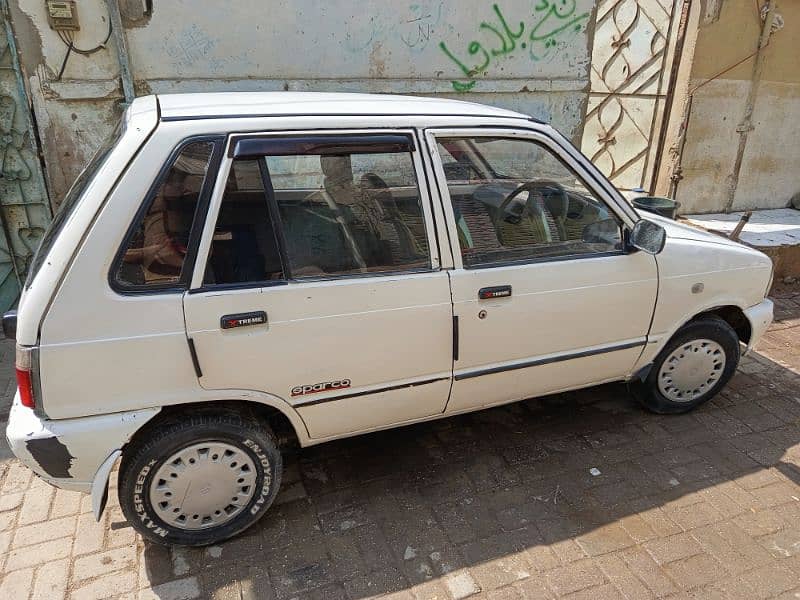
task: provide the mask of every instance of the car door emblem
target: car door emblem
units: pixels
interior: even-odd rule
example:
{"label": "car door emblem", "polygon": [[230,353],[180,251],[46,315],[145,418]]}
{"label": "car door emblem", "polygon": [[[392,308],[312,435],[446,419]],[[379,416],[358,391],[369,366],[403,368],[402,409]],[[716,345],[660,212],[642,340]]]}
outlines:
{"label": "car door emblem", "polygon": [[265,311],[255,311],[251,312],[226,315],[221,317],[221,329],[229,329],[239,327],[265,324],[267,321],[267,316]]}

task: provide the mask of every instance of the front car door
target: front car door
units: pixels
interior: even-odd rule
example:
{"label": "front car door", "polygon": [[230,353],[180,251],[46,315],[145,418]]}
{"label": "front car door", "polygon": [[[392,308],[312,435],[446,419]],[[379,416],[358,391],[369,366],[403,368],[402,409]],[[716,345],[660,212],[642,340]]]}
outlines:
{"label": "front car door", "polygon": [[440,269],[428,194],[420,183],[421,161],[412,131],[356,131],[335,133],[307,132],[233,136],[212,199],[191,290],[184,300],[187,333],[195,347],[202,386],[208,389],[253,389],[278,396],[295,407],[305,422],[311,438],[322,439],[423,418],[443,412],[451,384],[453,322],[448,274]]}
{"label": "front car door", "polygon": [[641,252],[627,252],[623,243],[624,232],[634,221],[594,179],[599,175],[580,163],[561,141],[535,131],[506,129],[490,130],[427,130],[426,139],[434,156],[436,178],[444,203],[456,265],[450,276],[459,343],[448,413],[624,378],[630,373],[645,344],[657,294],[657,271],[654,257]]}

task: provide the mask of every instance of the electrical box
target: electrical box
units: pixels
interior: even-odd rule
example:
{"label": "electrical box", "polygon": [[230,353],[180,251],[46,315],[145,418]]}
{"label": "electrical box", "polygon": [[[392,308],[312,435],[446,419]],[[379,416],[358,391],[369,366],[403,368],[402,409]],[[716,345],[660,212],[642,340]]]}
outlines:
{"label": "electrical box", "polygon": [[48,21],[51,29],[59,31],[78,31],[80,28],[78,19],[76,2],[73,0],[47,0],[46,2]]}

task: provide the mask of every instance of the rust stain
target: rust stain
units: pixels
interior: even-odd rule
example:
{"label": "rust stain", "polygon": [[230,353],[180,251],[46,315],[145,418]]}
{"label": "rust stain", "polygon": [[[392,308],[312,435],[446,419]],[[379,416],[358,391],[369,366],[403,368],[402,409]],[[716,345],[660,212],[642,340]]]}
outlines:
{"label": "rust stain", "polygon": [[386,58],[382,42],[376,42],[373,46],[369,56],[369,75],[373,78],[382,78],[385,76],[386,68],[386,63],[385,65]]}

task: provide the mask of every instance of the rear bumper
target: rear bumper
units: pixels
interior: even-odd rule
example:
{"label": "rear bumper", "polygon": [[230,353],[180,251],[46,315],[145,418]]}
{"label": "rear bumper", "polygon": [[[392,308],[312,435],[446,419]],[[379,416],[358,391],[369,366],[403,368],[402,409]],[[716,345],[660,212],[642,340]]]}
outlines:
{"label": "rear bumper", "polygon": [[750,352],[755,346],[771,324],[773,319],[773,301],[767,298],[762,302],[743,311],[751,326],[751,335],[745,353]]}
{"label": "rear bumper", "polygon": [[158,413],[158,409],[148,409],[129,412],[62,420],[41,419],[30,409],[22,405],[17,392],[10,412],[6,435],[10,448],[17,458],[47,482],[57,487],[87,493],[91,492],[98,472],[110,456],[121,448],[140,427]]}

